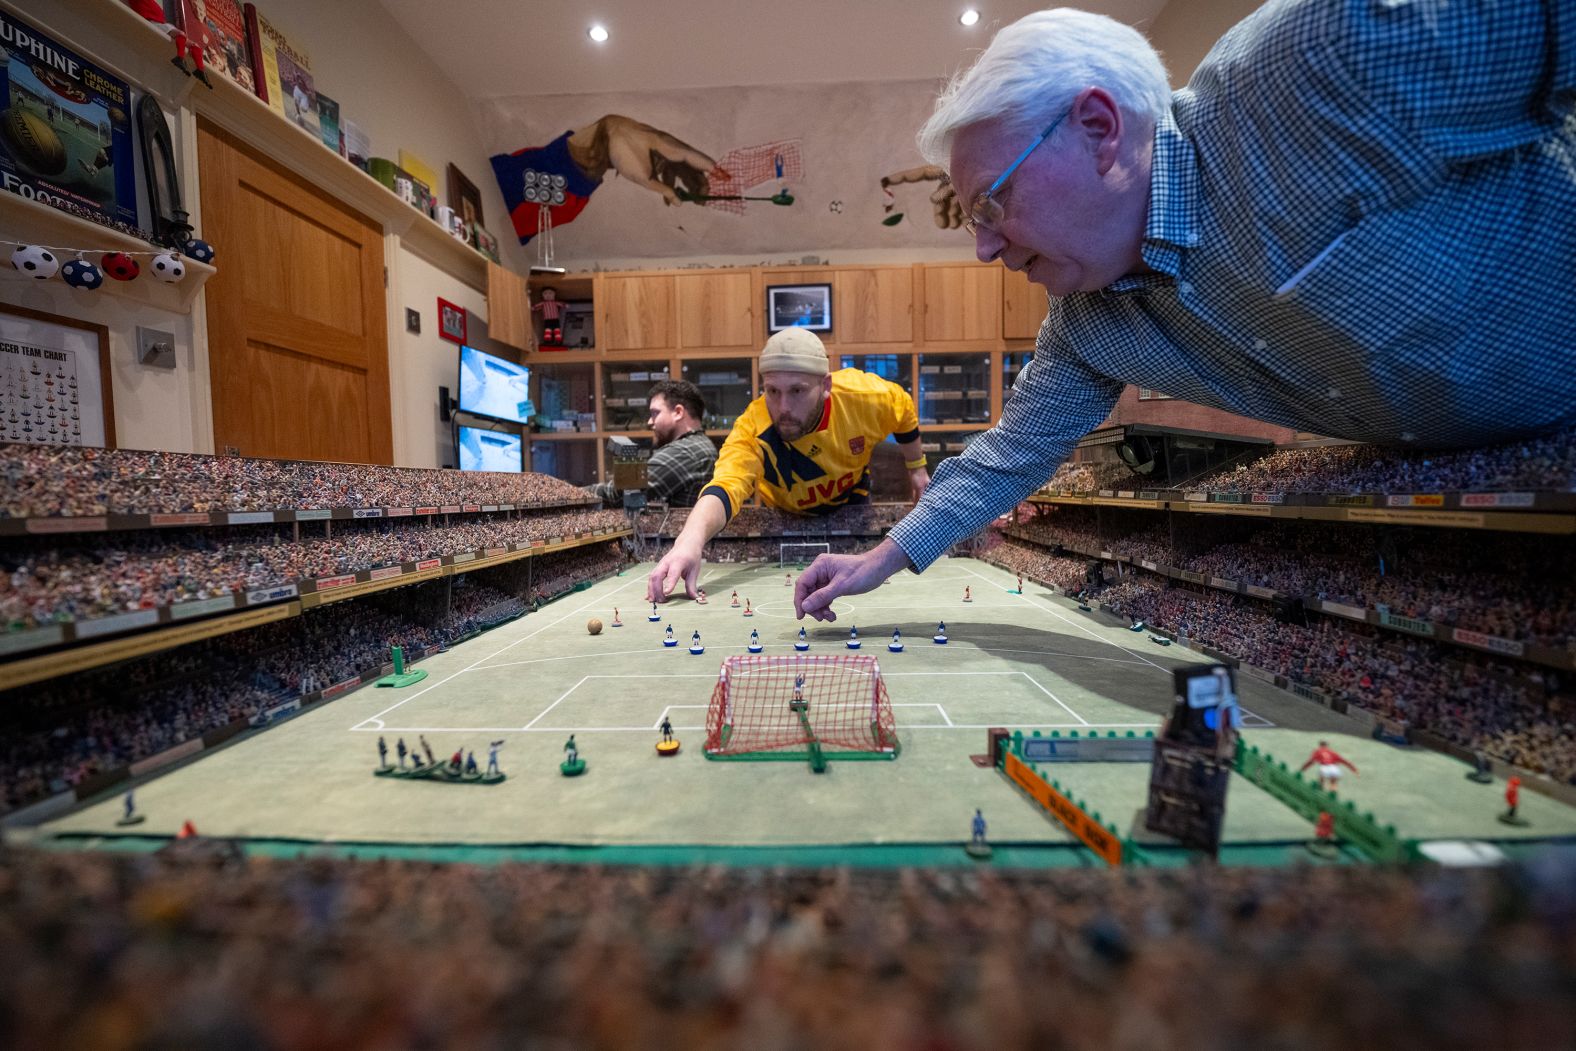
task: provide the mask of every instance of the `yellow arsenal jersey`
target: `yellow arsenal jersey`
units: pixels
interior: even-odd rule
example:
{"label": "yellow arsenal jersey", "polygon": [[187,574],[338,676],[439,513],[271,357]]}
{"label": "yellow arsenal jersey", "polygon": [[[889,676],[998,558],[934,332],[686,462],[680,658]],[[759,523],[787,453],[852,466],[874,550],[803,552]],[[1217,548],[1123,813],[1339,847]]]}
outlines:
{"label": "yellow arsenal jersey", "polygon": [[763,396],[754,400],[735,423],[719,455],[712,480],[703,491],[721,498],[731,519],[758,486],[763,502],[774,508],[809,515],[828,514],[845,505],[868,502],[870,487],[868,466],[875,446],[892,434],[900,443],[918,438],[918,416],[912,397],[898,385],[860,370],[849,368],[832,373],[832,387],[816,430],[791,443],[781,439],[772,423]]}

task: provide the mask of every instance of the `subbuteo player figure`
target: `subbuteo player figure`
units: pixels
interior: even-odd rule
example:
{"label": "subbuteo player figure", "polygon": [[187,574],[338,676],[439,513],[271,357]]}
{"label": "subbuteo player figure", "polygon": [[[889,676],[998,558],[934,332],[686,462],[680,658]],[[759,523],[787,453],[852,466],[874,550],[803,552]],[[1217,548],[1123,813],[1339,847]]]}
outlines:
{"label": "subbuteo player figure", "polygon": [[380,735],[377,745],[380,762],[380,767],[384,768],[388,767],[387,758],[388,748],[385,738]]}
{"label": "subbuteo player figure", "polygon": [[1499,816],[1499,820],[1507,825],[1524,826],[1528,824],[1527,820],[1518,814],[1521,780],[1519,776],[1512,776],[1508,780],[1505,792],[1505,799],[1507,806],[1507,811]]}
{"label": "subbuteo player figure", "polygon": [[396,749],[400,768],[404,770],[406,763],[407,747],[402,737],[397,739]]}
{"label": "subbuteo player figure", "polygon": [[1344,765],[1356,775],[1360,776],[1356,767],[1328,746],[1327,740],[1321,740],[1308,759],[1299,769],[1299,773],[1306,770],[1311,766],[1317,765],[1320,787],[1327,791],[1333,792],[1337,789],[1341,775],[1340,767]]}
{"label": "subbuteo player figure", "polygon": [[532,306],[532,310],[541,314],[543,322],[542,346],[562,346],[561,317],[565,307],[556,300],[556,290],[552,288],[543,288],[540,301]]}
{"label": "subbuteo player figure", "polygon": [[963,602],[972,602],[972,592],[970,586],[966,586],[963,598]]}
{"label": "subbuteo player figure", "polygon": [[1023,595],[1023,576],[1021,572],[1017,574],[1017,592],[1019,595]]}
{"label": "subbuteo player figure", "polygon": [[571,733],[564,747],[566,755],[565,764],[572,765],[576,763],[578,759],[578,752],[575,740],[575,736]]}
{"label": "subbuteo player figure", "polygon": [[971,823],[971,834],[972,842],[976,844],[984,844],[986,840],[987,825],[981,810],[977,808]]}
{"label": "subbuteo player figure", "polygon": [[805,677],[801,674],[795,677],[792,699],[789,706],[790,710],[801,712],[807,710],[807,702],[804,697]]}
{"label": "subbuteo player figure", "polygon": [[500,773],[498,762],[498,752],[505,742],[501,739],[490,742],[488,749],[488,758],[487,775],[490,776]]}
{"label": "subbuteo player figure", "polygon": [[665,714],[659,728],[662,735],[662,741],[671,741],[673,738],[673,728],[670,719]]}
{"label": "subbuteo player figure", "polygon": [[426,758],[427,763],[432,766],[436,761],[432,749],[426,740],[424,734],[419,734],[419,741]]}

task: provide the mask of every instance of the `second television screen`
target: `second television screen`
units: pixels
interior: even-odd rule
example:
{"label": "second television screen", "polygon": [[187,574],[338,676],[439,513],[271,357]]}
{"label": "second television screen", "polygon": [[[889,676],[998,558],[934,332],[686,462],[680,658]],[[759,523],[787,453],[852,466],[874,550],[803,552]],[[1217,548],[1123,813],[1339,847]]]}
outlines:
{"label": "second television screen", "polygon": [[529,396],[529,368],[466,346],[460,346],[459,411],[524,424],[535,411]]}
{"label": "second television screen", "polygon": [[523,441],[520,435],[462,426],[458,430],[459,463],[461,470],[474,471],[521,472],[523,468]]}

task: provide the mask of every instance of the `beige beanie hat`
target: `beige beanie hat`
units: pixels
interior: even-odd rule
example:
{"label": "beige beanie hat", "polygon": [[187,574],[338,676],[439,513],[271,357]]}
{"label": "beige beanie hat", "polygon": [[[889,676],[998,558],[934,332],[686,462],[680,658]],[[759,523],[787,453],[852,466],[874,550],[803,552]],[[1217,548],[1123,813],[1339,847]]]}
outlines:
{"label": "beige beanie hat", "polygon": [[826,347],[816,334],[801,327],[791,327],[773,334],[767,341],[759,358],[759,372],[764,373],[775,371],[794,372],[822,376],[828,375],[830,370]]}

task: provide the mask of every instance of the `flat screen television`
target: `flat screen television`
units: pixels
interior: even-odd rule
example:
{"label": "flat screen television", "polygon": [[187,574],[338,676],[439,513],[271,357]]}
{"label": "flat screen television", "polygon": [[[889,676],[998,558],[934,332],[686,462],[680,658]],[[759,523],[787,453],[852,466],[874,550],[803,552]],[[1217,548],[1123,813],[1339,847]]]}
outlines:
{"label": "flat screen television", "polygon": [[475,427],[459,426],[458,431],[459,465],[461,470],[474,471],[519,472],[523,471],[523,443],[521,435]]}
{"label": "flat screen television", "polygon": [[462,344],[459,350],[459,411],[524,425],[535,412],[529,394],[529,368]]}

